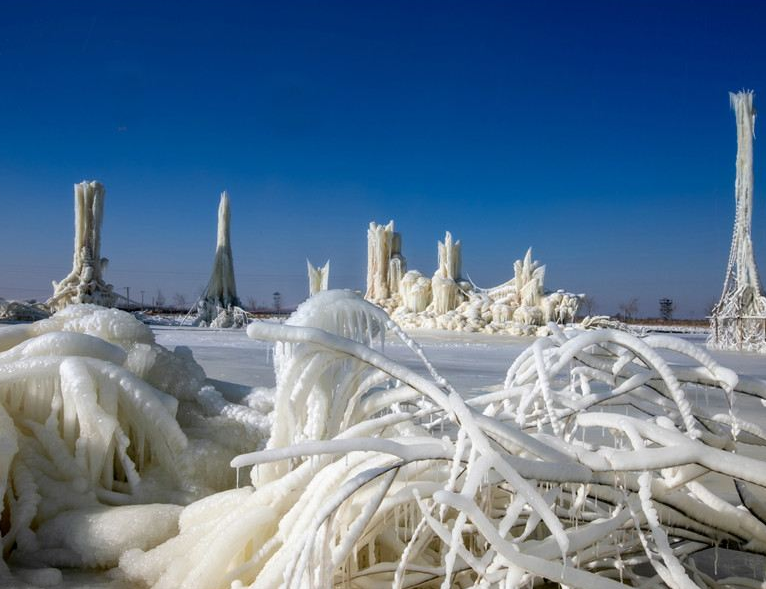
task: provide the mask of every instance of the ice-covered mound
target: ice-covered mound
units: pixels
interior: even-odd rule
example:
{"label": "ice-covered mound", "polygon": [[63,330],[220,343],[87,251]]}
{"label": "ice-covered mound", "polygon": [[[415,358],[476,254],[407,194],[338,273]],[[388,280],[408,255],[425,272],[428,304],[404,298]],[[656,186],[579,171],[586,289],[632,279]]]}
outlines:
{"label": "ice-covered mound", "polygon": [[268,418],[246,406],[233,403],[207,383],[205,374],[187,350],[170,351],[156,344],[150,330],[129,314],[92,305],[73,305],[40,322],[0,328],[0,490],[5,499],[1,527],[4,556],[23,566],[114,566],[120,554],[131,547],[147,549],[176,533],[181,504],[236,484],[228,463],[237,453],[260,445],[268,429]]}
{"label": "ice-covered mound", "polygon": [[406,329],[438,329],[469,332],[500,333],[518,336],[546,336],[550,334],[547,324],[551,322],[565,324],[573,322],[582,296],[560,290],[547,294],[544,288],[545,266],[533,259],[530,247],[523,259],[514,262],[514,277],[504,283],[493,288],[484,289],[461,277],[461,242],[454,240],[448,231],[443,242],[438,242],[438,267],[431,279],[416,270],[406,271],[406,261],[401,252],[401,235],[394,231],[393,221],[385,225],[371,223],[368,232],[368,265],[366,299],[385,309],[399,326]]}
{"label": "ice-covered mound", "polygon": [[50,312],[43,304],[11,300],[0,299],[0,320],[7,321],[36,321],[50,316]]}
{"label": "ice-covered mound", "polygon": [[[367,325],[381,322],[379,312],[349,293],[330,293],[313,299],[285,324],[253,323],[247,333],[252,337],[279,342],[283,347],[277,371],[276,412],[268,448],[236,457],[231,466],[250,469],[252,486],[211,496],[183,509],[178,536],[150,550],[129,550],[119,564],[132,581],[157,588],[280,587],[526,587],[544,579],[570,587],[609,589],[624,585],[685,587],[758,586],[749,579],[714,580],[695,561],[695,553],[723,542],[731,549],[766,555],[766,526],[763,522],[766,433],[737,408],[749,397],[766,399],[766,383],[740,377],[715,363],[705,351],[668,336],[639,337],[610,329],[564,332],[552,325],[552,336],[535,342],[509,369],[505,384],[466,401],[428,364],[433,379],[423,377],[372,348]],[[722,414],[697,402],[700,394],[726,398],[730,409]],[[667,350],[683,358],[681,365],[669,364],[658,351]],[[422,356],[415,342],[404,341]]]}

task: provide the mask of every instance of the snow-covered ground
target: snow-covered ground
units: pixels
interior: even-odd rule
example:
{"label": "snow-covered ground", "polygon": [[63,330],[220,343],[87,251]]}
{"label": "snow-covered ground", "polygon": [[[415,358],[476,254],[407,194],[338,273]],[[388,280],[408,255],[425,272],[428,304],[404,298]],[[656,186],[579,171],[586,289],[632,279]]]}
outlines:
{"label": "snow-covered ground", "polygon": [[[468,391],[501,383],[509,366],[518,355],[532,343],[535,339],[500,335],[454,332],[435,330],[418,330],[408,332],[421,346],[438,371],[459,391]],[[152,325],[157,343],[169,348],[184,346],[189,348],[210,378],[248,386],[274,386],[274,375],[271,361],[270,344],[249,339],[244,330],[215,329]],[[715,359],[740,374],[766,378],[766,358],[758,354],[717,351],[709,351]],[[384,352],[389,357],[425,375],[426,370],[421,361],[393,335],[388,334]],[[696,345],[705,346],[706,334],[675,334]],[[678,361],[677,357],[667,354],[668,359]]]}

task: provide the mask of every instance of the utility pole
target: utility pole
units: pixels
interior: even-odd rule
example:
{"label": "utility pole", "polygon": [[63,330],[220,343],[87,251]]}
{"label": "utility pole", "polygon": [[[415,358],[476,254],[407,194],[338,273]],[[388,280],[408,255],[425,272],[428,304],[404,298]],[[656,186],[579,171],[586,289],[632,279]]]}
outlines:
{"label": "utility pole", "polygon": [[144,290],[142,290],[140,291],[141,295],[141,307],[143,311],[144,305]]}
{"label": "utility pole", "polygon": [[130,305],[130,287],[128,286],[129,287],[124,287],[126,288],[127,296],[127,308],[129,311]]}

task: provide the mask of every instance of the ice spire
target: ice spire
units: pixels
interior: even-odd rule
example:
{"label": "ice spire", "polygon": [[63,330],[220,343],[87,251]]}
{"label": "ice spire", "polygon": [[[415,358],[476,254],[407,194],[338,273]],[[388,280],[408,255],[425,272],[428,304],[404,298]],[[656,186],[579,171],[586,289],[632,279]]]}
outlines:
{"label": "ice spire", "polygon": [[104,282],[102,275],[109,260],[100,257],[101,235],[105,190],[101,183],[94,181],[84,181],[74,185],[75,217],[75,233],[73,263],[73,270],[59,283],[53,282],[54,294],[46,303],[53,310],[59,310],[73,303],[93,303],[105,306],[113,306],[116,298],[112,286]]}
{"label": "ice spire", "polygon": [[755,113],[753,102],[754,92],[745,90],[730,94],[730,103],[735,113],[737,129],[737,145],[735,195],[735,221],[729,259],[721,299],[713,309],[711,343],[715,347],[744,349],[752,351],[766,351],[766,299],[763,295],[753,252],[751,233],[754,177],[753,170],[753,148]]}
{"label": "ice spire", "polygon": [[230,214],[228,193],[224,191],[221,195],[218,211],[218,226],[216,251],[212,273],[204,294],[198,303],[198,316],[195,323],[219,327],[228,327],[246,324],[246,314],[241,308],[241,303],[237,295],[233,264],[233,258],[230,240]]}

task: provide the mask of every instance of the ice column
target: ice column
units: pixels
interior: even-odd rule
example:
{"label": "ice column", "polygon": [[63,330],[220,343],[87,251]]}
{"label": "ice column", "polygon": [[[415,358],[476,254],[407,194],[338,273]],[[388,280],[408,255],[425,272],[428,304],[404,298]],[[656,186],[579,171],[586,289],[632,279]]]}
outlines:
{"label": "ice column", "polygon": [[101,234],[105,189],[101,183],[94,181],[85,181],[74,185],[75,215],[75,232],[73,268],[69,275],[59,283],[53,282],[54,295],[47,301],[47,305],[54,311],[62,309],[71,303],[92,303],[108,307],[113,306],[116,298],[112,286],[104,282],[102,275],[109,260],[100,257]]}
{"label": "ice column", "polygon": [[233,264],[233,258],[230,240],[230,212],[228,195],[225,190],[221,195],[218,211],[218,226],[216,251],[212,273],[204,295],[200,303],[200,320],[208,324],[222,311],[241,306],[237,295]]}
{"label": "ice column", "polygon": [[400,292],[400,284],[403,277],[407,270],[406,260],[401,253],[401,245],[402,241],[400,232],[393,232],[392,237],[391,253],[389,262],[388,277],[389,294],[392,296]]}
{"label": "ice column", "polygon": [[753,170],[753,148],[755,113],[752,91],[742,91],[730,94],[730,102],[735,114],[737,129],[737,145],[735,195],[735,221],[729,259],[721,298],[713,311],[711,319],[711,345],[723,348],[766,352],[766,299],[763,295],[753,252],[751,233],[754,177]]}
{"label": "ice column", "polygon": [[318,292],[328,290],[329,275],[330,269],[330,264],[329,259],[323,267],[314,267],[307,258],[307,264],[309,287],[309,295],[312,296]]}
{"label": "ice column", "polygon": [[460,241],[454,242],[450,232],[446,232],[444,243],[438,242],[438,254],[439,266],[432,279],[433,303],[434,310],[437,314],[441,315],[456,308],[462,302],[463,297],[457,282],[460,278],[461,266],[461,246]]}
{"label": "ice column", "polygon": [[368,254],[367,287],[365,298],[372,301],[387,299],[390,295],[388,275],[393,242],[394,228],[394,222],[390,221],[387,225],[380,225],[374,222],[370,223],[368,231]]}

